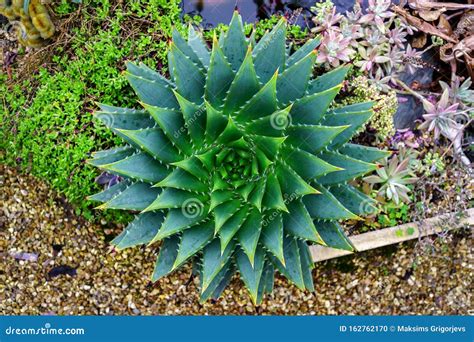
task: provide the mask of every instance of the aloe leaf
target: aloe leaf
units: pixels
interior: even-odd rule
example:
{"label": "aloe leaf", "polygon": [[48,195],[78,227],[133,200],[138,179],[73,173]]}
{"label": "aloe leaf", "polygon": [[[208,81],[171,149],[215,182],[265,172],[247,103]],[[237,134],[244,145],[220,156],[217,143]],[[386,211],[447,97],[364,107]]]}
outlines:
{"label": "aloe leaf", "polygon": [[262,228],[262,214],[258,210],[254,208],[250,212],[247,218],[239,230],[237,238],[241,246],[248,258],[251,264],[254,265],[256,251],[258,242]]}
{"label": "aloe leaf", "polygon": [[274,263],[277,268],[285,277],[296,285],[299,289],[304,290],[305,286],[303,275],[298,243],[298,239],[290,237],[285,236],[283,248],[284,252],[285,266],[277,259],[273,258]]}
{"label": "aloe leaf", "polygon": [[169,187],[188,191],[203,192],[208,191],[208,186],[200,181],[195,177],[186,171],[180,168],[176,168],[163,179],[154,186],[159,187]]}
{"label": "aloe leaf", "polygon": [[331,148],[336,149],[341,146],[345,143],[349,141],[356,132],[361,129],[366,122],[370,119],[373,114],[373,111],[366,111],[364,112],[343,113],[335,114],[330,114],[326,115],[322,121],[322,125],[335,126],[341,126],[346,125],[347,129],[336,137],[334,139],[331,144]]}
{"label": "aloe leaf", "polygon": [[321,92],[310,95],[297,100],[294,103],[290,114],[294,125],[302,124],[315,125],[320,123],[328,108],[340,90],[341,86],[338,85],[334,87]]}
{"label": "aloe leaf", "polygon": [[205,68],[208,68],[210,64],[210,53],[205,41],[202,39],[202,35],[195,30],[193,26],[189,23],[188,32],[188,44],[197,56],[202,64],[203,64]]}
{"label": "aloe leaf", "polygon": [[376,201],[370,197],[362,193],[352,186],[347,184],[338,184],[340,185],[329,188],[329,190],[336,198],[342,205],[355,214],[360,215],[370,215],[376,213],[378,210],[376,206]]}
{"label": "aloe leaf", "polygon": [[245,58],[246,53],[247,49],[247,43],[246,38],[244,34],[244,30],[242,20],[240,16],[237,11],[235,11],[232,18],[229,28],[222,43],[222,49],[227,59],[231,63],[233,70],[238,70],[242,63]]}
{"label": "aloe leaf", "polygon": [[263,298],[264,294],[273,292],[274,273],[274,269],[273,265],[269,262],[266,262],[262,274],[259,286],[258,294],[256,304],[259,305],[262,303]]}
{"label": "aloe leaf", "polygon": [[98,207],[101,209],[123,209],[141,211],[147,207],[156,199],[159,194],[161,190],[160,189],[152,188],[151,184],[138,182],[131,185],[115,196],[107,202]]}
{"label": "aloe leaf", "polygon": [[233,216],[228,219],[219,231],[219,234],[221,246],[221,251],[224,251],[235,235],[240,229],[246,218],[249,210],[249,206],[244,206],[238,210]]}
{"label": "aloe leaf", "polygon": [[205,208],[202,210],[195,213],[190,214],[186,212],[185,208],[180,208],[178,209],[170,209],[160,229],[151,241],[150,244],[168,237],[172,235],[190,228],[194,225],[204,220],[207,216]]}
{"label": "aloe leaf", "polygon": [[277,111],[272,114],[249,122],[245,128],[246,132],[257,135],[263,135],[277,137],[281,137],[285,131],[290,122],[289,114],[291,109],[291,105],[285,108]]}
{"label": "aloe leaf", "polygon": [[210,103],[206,102],[207,111],[206,122],[206,131],[207,143],[211,143],[215,141],[218,136],[222,133],[226,126],[228,121],[226,117],[224,117],[223,113],[214,108]]}
{"label": "aloe leaf", "polygon": [[277,84],[277,97],[280,104],[287,104],[292,101],[302,97],[305,93],[308,85],[308,82],[312,74],[312,70],[316,57],[316,52],[311,52],[305,57],[287,69],[278,77]]}
{"label": "aloe leaf", "polygon": [[320,40],[318,37],[306,41],[306,42],[303,46],[299,48],[287,59],[286,65],[287,69],[305,57],[310,53],[316,49],[316,47],[320,44]]}
{"label": "aloe leaf", "polygon": [[252,300],[254,304],[258,304],[257,303],[258,292],[263,270],[265,259],[264,251],[260,247],[255,254],[255,260],[253,264],[250,261],[245,252],[239,250],[236,254],[236,259],[239,270],[242,278],[250,294]]}
{"label": "aloe leaf", "polygon": [[147,152],[151,155],[164,162],[171,163],[181,160],[182,158],[177,150],[166,136],[160,128],[151,128],[147,129],[135,130],[128,130],[120,129],[117,131],[126,137],[136,146]]}
{"label": "aloe leaf", "polygon": [[343,206],[328,190],[321,186],[318,186],[318,190],[322,193],[315,195],[309,195],[304,197],[303,201],[309,213],[312,218],[332,220],[353,219],[358,219],[358,216],[353,213]]}
{"label": "aloe leaf", "polygon": [[120,146],[122,147],[117,147],[107,150],[96,152],[92,154],[92,159],[87,160],[88,164],[95,166],[105,165],[119,161],[131,156],[136,153],[136,149],[130,146]]}
{"label": "aloe leaf", "polygon": [[285,140],[285,144],[288,144],[294,147],[297,147],[313,154],[319,152],[334,141],[338,135],[339,135],[350,126],[332,126],[306,125],[299,125],[297,126],[290,126],[286,131],[289,137]]}
{"label": "aloe leaf", "polygon": [[280,162],[276,169],[276,173],[283,193],[289,196],[293,196],[300,197],[309,194],[314,194],[319,192],[305,181],[294,171],[290,167]]}
{"label": "aloe leaf", "polygon": [[267,179],[265,193],[263,199],[263,207],[269,209],[274,209],[282,211],[288,211],[287,207],[286,207],[281,188],[277,177],[274,173],[270,173]]}
{"label": "aloe leaf", "polygon": [[[235,267],[232,262],[233,261],[228,261],[226,265],[223,266],[221,270],[214,278],[205,290],[201,292],[200,299],[201,304],[210,298],[218,298],[230,282],[232,277],[235,273]],[[201,281],[201,290],[202,288],[202,271],[201,273],[200,279]]]}
{"label": "aloe leaf", "polygon": [[141,214],[135,218],[135,220],[128,224],[128,225],[123,232],[110,242],[119,250],[139,245],[146,244],[151,241],[159,229],[164,218],[163,212],[154,212],[152,213],[147,213]]}
{"label": "aloe leaf", "polygon": [[206,246],[203,251],[202,264],[202,282],[201,291],[205,291],[209,286],[214,279],[224,267],[227,263],[233,253],[235,247],[235,243],[230,243],[225,250],[221,254],[219,239],[214,239],[211,243]]}
{"label": "aloe leaf", "polygon": [[201,60],[196,53],[181,35],[176,29],[177,28],[173,28],[172,32],[172,36],[173,42],[180,51],[193,62],[200,67],[204,66]]}
{"label": "aloe leaf", "polygon": [[278,153],[280,148],[283,144],[283,143],[286,139],[286,137],[271,137],[265,136],[253,135],[252,138],[253,140],[260,150],[262,150],[265,154],[270,160],[274,160]]}
{"label": "aloe leaf", "polygon": [[173,93],[173,88],[169,85],[164,85],[156,80],[152,80],[126,73],[125,75],[130,84],[142,102],[152,106],[157,106],[165,108],[174,109],[178,108],[177,102]]}
{"label": "aloe leaf", "polygon": [[283,221],[281,212],[275,211],[270,211],[263,221],[263,227],[261,235],[261,241],[266,248],[284,265],[285,265],[284,255],[283,250]]}
{"label": "aloe leaf", "polygon": [[222,105],[225,96],[235,76],[231,66],[227,61],[222,51],[218,45],[215,37],[214,36],[212,53],[209,68],[207,72],[205,90],[205,97],[208,102],[214,106],[218,107]]}
{"label": "aloe leaf", "polygon": [[286,156],[285,160],[292,169],[296,171],[303,179],[308,180],[312,180],[330,173],[341,170],[341,168],[332,165],[310,153],[296,148],[291,148],[285,147],[283,154]]}
{"label": "aloe leaf", "polygon": [[354,251],[354,247],[350,241],[346,236],[343,230],[337,222],[331,221],[323,221],[315,220],[314,223],[316,228],[326,244],[329,247],[343,250]]}
{"label": "aloe leaf", "polygon": [[324,244],[323,240],[321,239],[304,204],[300,200],[296,200],[287,204],[288,209],[289,213],[283,215],[283,223],[285,232],[291,234],[291,235],[301,239],[313,241],[320,244]]}
{"label": "aloe leaf", "polygon": [[127,72],[134,76],[140,77],[151,81],[155,81],[160,84],[167,87],[174,87],[174,84],[160,74],[143,63],[140,62],[138,65],[132,62],[126,62]]}
{"label": "aloe leaf", "polygon": [[206,124],[206,109],[205,105],[198,105],[186,99],[176,92],[175,93],[182,112],[187,130],[190,136],[193,143],[195,149],[199,149],[203,145],[204,141],[205,130]]}
{"label": "aloe leaf", "polygon": [[300,255],[302,270],[304,284],[306,289],[312,292],[315,292],[313,281],[312,270],[314,266],[308,246],[306,242],[299,240],[298,243]]}
{"label": "aloe leaf", "polygon": [[153,106],[149,106],[145,104],[143,105],[152,116],[158,124],[170,141],[182,152],[187,155],[191,155],[192,148],[187,131],[183,128],[184,126],[184,119],[181,113],[177,111]]}
{"label": "aloe leaf", "polygon": [[184,231],[181,238],[179,245],[178,254],[173,265],[173,269],[177,268],[187,260],[199,251],[213,238],[214,234],[214,225],[212,221],[199,224],[191,228]]}
{"label": "aloe leaf", "polygon": [[205,182],[208,180],[208,173],[205,169],[205,167],[199,158],[195,156],[176,162],[172,163],[171,164],[180,168],[186,171],[195,177]]}
{"label": "aloe leaf", "polygon": [[276,94],[276,89],[278,74],[276,71],[272,78],[249,100],[244,105],[240,111],[236,115],[236,119],[240,122],[245,122],[251,120],[257,119],[271,114],[278,110],[278,106]]}
{"label": "aloe leaf", "polygon": [[262,201],[265,193],[266,185],[265,180],[263,179],[259,179],[261,180],[257,181],[255,186],[253,190],[248,199],[250,203],[252,203],[260,212],[262,209]]}
{"label": "aloe leaf", "polygon": [[219,136],[216,141],[217,143],[222,144],[227,144],[234,141],[238,140],[242,137],[242,133],[240,129],[238,128],[233,119],[229,115],[228,119],[227,124],[224,130]]}
{"label": "aloe leaf", "polygon": [[340,148],[339,152],[352,158],[363,161],[368,163],[372,163],[383,158],[389,157],[391,153],[388,151],[380,150],[376,148],[347,143]]}
{"label": "aloe leaf", "polygon": [[107,164],[97,165],[102,169],[112,173],[138,180],[153,183],[159,182],[167,177],[169,173],[168,169],[160,163],[145,153],[140,152],[118,161]]}
{"label": "aloe leaf", "polygon": [[166,275],[172,272],[174,263],[176,259],[178,252],[179,241],[179,237],[175,235],[164,240],[160,248],[160,250],[155,266],[154,272],[152,276],[152,281],[154,282]]}
{"label": "aloe leaf", "polygon": [[119,194],[129,186],[132,184],[131,180],[127,179],[126,179],[110,187],[105,190],[93,195],[87,197],[88,200],[102,202],[106,202],[110,200]]}
{"label": "aloe leaf", "polygon": [[318,183],[323,184],[335,184],[353,179],[376,169],[376,164],[367,163],[335,152],[325,152],[320,155],[321,159],[325,160],[327,162],[332,165],[342,168],[343,170],[332,173],[322,177],[318,178]]}
{"label": "aloe leaf", "polygon": [[310,94],[318,93],[327,90],[336,86],[342,83],[350,69],[350,66],[341,66],[324,74],[309,82],[307,93]]}
{"label": "aloe leaf", "polygon": [[[155,197],[155,199],[149,203],[149,205],[141,210],[148,211],[153,211],[163,209],[177,208],[181,208],[192,211],[193,210],[200,211],[198,210],[203,210],[202,204],[205,199],[205,197],[192,192],[171,188],[164,188],[160,195]],[[185,208],[186,204],[196,206],[193,208]],[[157,187],[152,189],[158,189]]]}
{"label": "aloe leaf", "polygon": [[357,112],[363,112],[372,110],[373,106],[375,105],[375,101],[367,101],[369,102],[356,103],[333,109],[332,112],[336,114],[343,114]]}
{"label": "aloe leaf", "polygon": [[213,212],[214,212],[215,224],[215,231],[218,232],[221,228],[232,215],[239,209],[240,205],[240,201],[238,200],[233,200],[226,202],[216,207]]}
{"label": "aloe leaf", "polygon": [[155,126],[155,122],[146,111],[126,108],[121,108],[109,106],[101,105],[101,110],[93,113],[94,117],[98,119],[103,123],[109,128],[114,129],[127,129],[134,130],[147,128]]}
{"label": "aloe leaf", "polygon": [[210,202],[210,206],[209,210],[211,211],[216,207],[220,205],[225,202],[229,201],[234,195],[232,191],[222,190],[217,190],[212,192],[211,191]]}
{"label": "aloe leaf", "polygon": [[249,50],[232,83],[228,91],[224,101],[224,113],[227,115],[234,112],[255,94],[261,88],[254,68],[251,51]]}
{"label": "aloe leaf", "polygon": [[206,151],[207,152],[195,154],[195,157],[199,159],[202,163],[209,171],[213,170],[214,164],[214,158],[216,154],[221,148],[217,146],[215,146],[210,148]]}
{"label": "aloe leaf", "polygon": [[255,148],[255,155],[258,162],[259,168],[259,170],[262,170],[263,172],[268,169],[272,164],[273,166],[273,161],[270,160],[266,155],[266,154],[256,147]]}
{"label": "aloe leaf", "polygon": [[269,33],[266,33],[258,42],[254,49],[255,69],[260,81],[263,83],[267,82],[277,70],[283,71],[285,64],[286,21],[282,18]]}
{"label": "aloe leaf", "polygon": [[[177,88],[182,96],[192,102],[201,104],[204,93],[205,77],[198,65],[188,58],[183,53],[176,45],[171,43],[170,57],[172,61],[173,68],[171,71],[173,74]],[[159,104],[151,104],[155,106]]]}

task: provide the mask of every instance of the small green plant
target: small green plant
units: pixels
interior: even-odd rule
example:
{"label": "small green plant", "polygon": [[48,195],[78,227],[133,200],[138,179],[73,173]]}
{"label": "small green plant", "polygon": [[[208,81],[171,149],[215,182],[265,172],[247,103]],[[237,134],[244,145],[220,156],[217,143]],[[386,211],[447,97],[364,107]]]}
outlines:
{"label": "small green plant", "polygon": [[421,161],[419,165],[418,171],[424,175],[425,176],[429,176],[434,174],[435,173],[439,173],[445,170],[445,163],[443,159],[438,152],[427,152]]}
{"label": "small green plant", "polygon": [[409,211],[409,206],[405,203],[401,203],[397,205],[392,202],[388,202],[383,205],[377,217],[377,221],[380,227],[392,227],[400,224],[410,222]]}
{"label": "small green plant", "polygon": [[374,210],[373,200],[346,182],[375,169],[373,162],[388,154],[376,149],[347,143],[353,134],[372,116],[371,103],[362,103],[331,110],[327,109],[339,91],[349,68],[341,67],[312,80],[312,72],[316,57],[315,48],[320,41],[312,39],[287,58],[286,51],[286,21],[282,19],[258,41],[246,37],[240,16],[236,12],[228,30],[218,38],[214,35],[211,52],[199,34],[190,24],[187,41],[175,30],[168,54],[170,80],[142,64],[129,63],[126,76],[140,99],[144,109],[130,109],[103,105],[95,116],[125,141],[126,145],[95,153],[89,163],[105,171],[125,177],[123,181],[91,198],[103,202],[101,208],[129,209],[141,213],[112,243],[119,249],[162,241],[152,280],[157,280],[192,260],[201,282],[201,300],[219,296],[237,269],[255,303],[260,303],[264,294],[272,291],[275,268],[301,289],[314,290],[311,272],[313,265],[307,243],[315,243],[348,250],[354,249],[337,221],[356,218]]}

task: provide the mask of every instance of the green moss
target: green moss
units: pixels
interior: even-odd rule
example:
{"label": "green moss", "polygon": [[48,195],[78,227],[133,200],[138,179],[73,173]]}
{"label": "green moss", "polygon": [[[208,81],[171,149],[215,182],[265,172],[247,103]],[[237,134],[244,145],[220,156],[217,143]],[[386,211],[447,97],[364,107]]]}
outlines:
{"label": "green moss", "polygon": [[[92,204],[85,197],[100,190],[93,180],[99,173],[84,162],[90,152],[120,143],[111,133],[93,121],[92,113],[96,108],[95,102],[98,98],[105,103],[120,106],[134,106],[138,105],[125,78],[120,74],[126,60],[140,60],[156,68],[166,57],[167,40],[171,35],[172,24],[184,30],[181,23],[179,3],[175,1],[129,1],[126,5],[113,7],[108,0],[84,2],[82,26],[73,31],[74,39],[69,51],[56,50],[52,66],[42,68],[29,80],[22,81],[13,86],[7,86],[6,76],[2,74],[0,88],[3,104],[1,142],[2,153],[1,162],[22,167],[34,175],[44,179],[76,205],[78,211],[88,218],[93,218]],[[132,18],[143,18],[148,23],[137,32],[133,32],[136,25]],[[37,85],[36,93],[31,94],[32,85]],[[59,7],[63,12],[68,10]]]}

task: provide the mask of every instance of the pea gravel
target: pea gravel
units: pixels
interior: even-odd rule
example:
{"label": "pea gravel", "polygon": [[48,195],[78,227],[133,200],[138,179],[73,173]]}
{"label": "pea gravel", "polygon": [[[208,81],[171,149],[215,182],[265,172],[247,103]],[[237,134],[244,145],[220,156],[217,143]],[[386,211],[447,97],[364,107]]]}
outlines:
{"label": "pea gravel", "polygon": [[[252,305],[240,281],[235,278],[219,300],[199,304],[197,292],[197,279],[191,279],[189,267],[153,284],[149,282],[156,256],[156,246],[130,249],[120,252],[113,251],[106,242],[107,234],[117,235],[121,228],[87,222],[73,213],[73,208],[43,183],[30,176],[18,174],[15,169],[0,166],[1,203],[0,220],[0,315],[163,315],[195,315],[255,314],[296,315],[358,314],[372,315],[395,314],[467,314],[473,312],[473,251],[472,238],[467,230],[441,239],[428,238],[420,242],[403,244],[317,264],[313,274],[316,292],[310,293],[300,291],[280,277],[276,279],[274,293],[257,308]],[[28,255],[30,260],[19,260]]]}

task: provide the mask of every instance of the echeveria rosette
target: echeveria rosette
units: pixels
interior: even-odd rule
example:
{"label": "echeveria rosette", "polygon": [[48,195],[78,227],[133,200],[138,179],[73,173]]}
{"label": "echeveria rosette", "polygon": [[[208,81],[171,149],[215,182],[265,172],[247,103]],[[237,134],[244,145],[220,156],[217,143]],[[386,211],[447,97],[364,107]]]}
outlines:
{"label": "echeveria rosette", "polygon": [[311,40],[288,57],[285,43],[286,23],[283,19],[257,42],[245,36],[240,16],[235,14],[226,34],[214,39],[211,51],[197,32],[190,26],[187,42],[175,31],[169,51],[170,80],[143,65],[128,64],[127,78],[143,104],[142,110],[104,106],[94,115],[125,140],[127,145],[95,153],[90,163],[106,171],[124,177],[122,182],[91,198],[103,202],[102,208],[130,209],[141,213],[112,243],[119,249],[162,241],[153,276],[153,282],[192,260],[201,282],[201,300],[219,296],[237,269],[255,303],[260,303],[264,294],[272,291],[275,268],[301,289],[313,290],[312,265],[308,242],[349,250],[354,249],[338,224],[340,220],[356,218],[367,210],[372,213],[371,200],[346,182],[375,169],[374,161],[385,156],[385,152],[348,143],[352,135],[360,129],[371,116],[371,103],[358,104],[332,110],[327,109],[339,90],[349,68],[341,67],[312,80],[312,73],[318,40]]}

